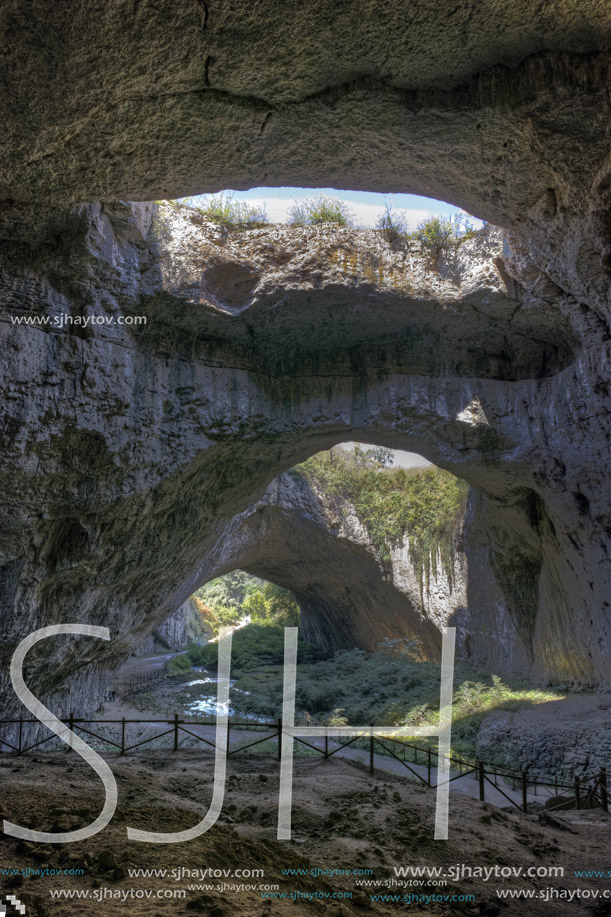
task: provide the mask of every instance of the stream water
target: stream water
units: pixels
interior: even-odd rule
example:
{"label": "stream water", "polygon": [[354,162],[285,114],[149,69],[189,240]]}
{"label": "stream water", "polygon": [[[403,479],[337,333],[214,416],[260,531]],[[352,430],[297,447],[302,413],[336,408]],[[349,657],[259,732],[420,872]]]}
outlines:
{"label": "stream water", "polygon": [[[218,678],[204,669],[198,670],[200,677],[186,683],[183,687],[188,689],[199,688],[201,693],[199,697],[186,705],[185,712],[194,715],[208,715],[215,716],[221,713],[226,713],[230,716],[235,715],[235,710],[230,705],[228,711],[225,705],[219,705],[217,700]],[[234,687],[236,679],[230,679],[230,693],[237,691],[243,694],[250,693]]]}

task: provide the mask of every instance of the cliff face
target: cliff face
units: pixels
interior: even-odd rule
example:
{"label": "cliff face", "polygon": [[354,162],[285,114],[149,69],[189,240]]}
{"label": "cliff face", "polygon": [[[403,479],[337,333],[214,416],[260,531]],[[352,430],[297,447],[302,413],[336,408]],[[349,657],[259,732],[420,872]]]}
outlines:
{"label": "cliff face", "polygon": [[487,509],[480,495],[471,490],[464,513],[457,519],[449,565],[438,553],[425,572],[415,565],[411,555],[409,534],[390,547],[390,562],[381,556],[352,503],[333,496],[297,472],[287,472],[274,480],[260,499],[231,522],[213,568],[207,570],[208,579],[239,568],[290,589],[300,605],[305,638],[329,652],[357,647],[376,652],[383,640],[415,637],[425,657],[439,659],[443,626],[457,627],[457,657],[498,673],[514,674],[529,671],[527,636],[514,613],[514,595],[500,587],[487,534]]}
{"label": "cliff face", "polygon": [[205,642],[206,632],[194,598],[190,598],[178,608],[176,612],[157,627],[153,631],[136,649],[136,656],[152,655],[159,652],[176,651],[184,649],[192,640],[198,642]]}
{"label": "cliff face", "polygon": [[385,639],[417,637],[427,657],[438,658],[441,645],[440,627],[448,623],[458,611],[464,612],[466,599],[465,558],[461,550],[459,532],[452,570],[444,570],[440,563],[427,582],[422,581],[410,560],[408,541],[395,546],[390,564],[384,562],[351,504],[334,499],[299,474],[291,472],[276,478],[259,501],[234,519],[227,532],[212,576],[216,576],[234,569],[241,569],[290,589],[301,607],[304,637],[324,650],[333,651],[358,647],[374,652]]}
{"label": "cliff face", "polygon": [[[262,229],[231,239],[180,208],[155,218],[152,207],[119,204],[43,211],[8,205],[1,217],[2,452],[0,514],[3,689],[10,655],[18,640],[43,624],[60,621],[104,622],[115,636],[109,647],[87,639],[56,640],[31,664],[32,684],[53,695],[77,672],[85,697],[98,690],[121,660],[207,580],[236,565],[264,576],[273,560],[226,558],[229,536],[276,476],[316,451],[352,439],[415,451],[468,481],[477,493],[474,521],[476,556],[465,579],[472,654],[535,677],[592,682],[609,681],[609,495],[609,334],[600,315],[554,285],[516,241],[510,251],[493,230],[463,244],[456,257],[435,269],[417,245],[394,251],[373,233],[330,229]],[[291,584],[321,635],[334,611],[320,591],[312,593],[303,578]]]}

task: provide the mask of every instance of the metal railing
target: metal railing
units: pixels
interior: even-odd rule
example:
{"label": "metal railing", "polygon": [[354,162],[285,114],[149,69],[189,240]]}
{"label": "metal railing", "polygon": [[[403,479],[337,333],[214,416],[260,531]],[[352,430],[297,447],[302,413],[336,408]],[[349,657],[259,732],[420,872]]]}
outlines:
{"label": "metal railing", "polygon": [[[477,782],[480,800],[485,801],[487,788],[491,787],[511,805],[527,814],[529,807],[529,795],[548,795],[551,804],[545,805],[548,811],[572,807],[578,809],[599,806],[608,812],[607,770],[603,767],[591,776],[574,776],[572,783],[561,779],[501,768],[478,759],[469,761],[452,754],[450,758],[450,783],[470,776]],[[81,733],[115,750],[122,756],[162,739],[169,740],[165,750],[179,751],[184,736],[211,749],[217,748],[213,739],[198,732],[197,727],[216,727],[216,716],[191,716],[175,713],[165,718],[138,718],[96,719],[75,717],[74,713],[60,721],[76,734]],[[294,741],[329,759],[336,756],[349,747],[358,747],[369,751],[369,773],[375,773],[375,753],[386,755],[397,761],[422,784],[433,789],[437,785],[432,778],[440,757],[434,747],[420,745],[390,736],[356,736],[347,740],[333,737],[332,733],[325,736],[321,746],[294,735]],[[227,755],[232,756],[272,740],[279,759],[283,732],[282,718],[274,721],[242,720],[227,718]],[[70,737],[62,741],[53,733],[41,739],[28,742],[27,735],[31,727],[40,727],[41,720],[22,717],[18,719],[0,720],[0,727],[12,727],[16,735],[12,742],[0,737],[0,753],[22,755],[41,747],[54,740],[70,744]],[[252,732],[265,731],[265,735],[232,748],[231,736],[244,730]],[[156,727],[162,727],[162,731],[133,740],[133,727]],[[114,728],[109,737],[98,730],[105,726]]]}

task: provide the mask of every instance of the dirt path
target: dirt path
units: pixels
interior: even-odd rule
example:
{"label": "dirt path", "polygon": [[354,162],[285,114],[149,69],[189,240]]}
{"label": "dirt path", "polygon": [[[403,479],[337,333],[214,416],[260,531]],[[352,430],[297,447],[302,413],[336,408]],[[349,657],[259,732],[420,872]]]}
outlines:
{"label": "dirt path", "polygon": [[[165,731],[172,725],[172,719],[140,711],[127,701],[105,702],[102,719],[120,720],[124,717],[128,720],[158,719],[158,724],[129,725],[128,745]],[[408,762],[409,767],[392,757],[375,752],[374,757],[374,767],[378,771],[410,779],[423,785],[428,775],[427,766]],[[510,807],[512,802],[519,807],[523,803],[521,790],[515,791],[504,779],[498,778],[499,789],[485,781],[485,802],[500,808]],[[474,774],[460,775],[456,769],[451,769],[450,793],[458,793],[479,800],[479,782]],[[230,750],[236,751],[240,747],[259,740],[268,734],[276,744],[275,733],[271,730],[234,728],[230,733]],[[329,740],[329,751],[337,750],[337,754],[331,756],[369,767],[369,750],[351,747],[342,749],[339,742]],[[214,741],[216,729],[213,725],[194,723],[186,725],[187,732],[181,730],[181,741],[196,736],[206,739],[209,743]],[[541,801],[549,794],[540,792],[536,795],[529,789],[528,798],[530,802]],[[308,741],[324,752],[324,738],[313,738]],[[431,772],[433,785],[437,779],[436,767]],[[423,779],[418,780],[414,772]]]}
{"label": "dirt path", "polygon": [[[387,899],[388,880],[396,881],[396,868],[416,865],[442,870],[443,883],[426,878],[391,888],[396,892],[475,896],[469,904],[436,899],[408,907],[425,917],[472,914],[511,917],[574,917],[576,904],[563,900],[496,900],[497,889],[524,889],[531,894],[548,887],[604,889],[609,882],[581,879],[574,870],[606,870],[611,822],[601,811],[560,812],[553,826],[540,824],[535,817],[497,809],[456,792],[450,806],[450,833],[447,842],[434,842],[435,793],[406,780],[389,779],[381,769],[372,776],[348,759],[297,756],[293,770],[292,841],[277,841],[279,767],[273,756],[244,753],[230,758],[221,816],[210,832],[183,844],[141,844],[128,840],[126,827],[165,832],[188,829],[204,816],[213,794],[212,756],[192,747],[179,752],[144,747],[132,755],[107,757],[119,788],[119,807],[110,825],[89,840],[63,847],[25,844],[0,834],[0,861],[4,867],[20,866],[33,870],[20,880],[17,893],[33,917],[156,917],[187,917],[198,913],[214,917],[343,917],[395,917],[409,906]],[[35,756],[0,758],[0,777],[3,789],[0,814],[16,823],[53,831],[77,828],[95,819],[104,800],[98,780],[77,756],[37,752]],[[463,878],[452,872],[459,865],[513,868],[487,882],[475,870]],[[205,885],[189,871],[207,867],[230,871],[227,882]],[[184,889],[184,898],[146,902],[145,893],[167,895]],[[563,868],[554,878],[526,871],[543,865]],[[258,868],[257,878],[244,879],[243,869]],[[52,898],[59,888],[79,897]],[[35,873],[41,865],[52,870],[41,877]],[[278,889],[279,897],[264,897],[267,890]],[[119,900],[135,891],[142,899]],[[93,896],[108,892],[102,904]],[[319,900],[335,893],[336,900]]]}

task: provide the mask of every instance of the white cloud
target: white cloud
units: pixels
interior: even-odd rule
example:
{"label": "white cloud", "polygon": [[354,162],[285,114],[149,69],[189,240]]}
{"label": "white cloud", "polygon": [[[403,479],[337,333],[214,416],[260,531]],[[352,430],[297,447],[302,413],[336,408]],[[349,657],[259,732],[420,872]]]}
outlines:
{"label": "white cloud", "polygon": [[[267,197],[248,198],[247,203],[252,206],[259,207],[265,207],[269,221],[276,223],[283,223],[287,221],[288,212],[293,204],[292,200],[285,198],[271,196]],[[370,204],[366,203],[347,201],[348,206],[353,214],[356,224],[364,227],[373,228],[384,209],[383,205]],[[393,213],[397,216],[404,216],[410,230],[416,229],[418,224],[431,215],[430,211],[419,209],[409,209],[393,208]]]}
{"label": "white cloud", "polygon": [[[419,454],[400,450],[391,450],[393,454],[394,465],[406,468],[415,467],[426,467],[432,465],[429,461]],[[357,443],[350,441],[341,444],[341,448],[352,451]],[[358,443],[363,449],[376,448],[370,444]]]}

